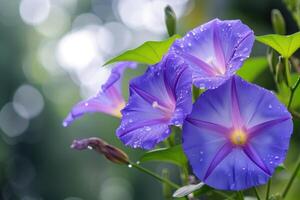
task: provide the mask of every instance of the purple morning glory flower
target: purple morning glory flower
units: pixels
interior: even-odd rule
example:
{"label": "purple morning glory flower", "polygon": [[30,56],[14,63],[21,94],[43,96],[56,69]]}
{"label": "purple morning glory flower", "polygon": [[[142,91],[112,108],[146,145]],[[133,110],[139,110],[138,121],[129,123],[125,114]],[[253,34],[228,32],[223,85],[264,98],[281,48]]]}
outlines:
{"label": "purple morning glory flower", "polygon": [[188,63],[192,70],[193,82],[196,86],[202,89],[212,89],[218,87],[232,76],[242,65],[244,60],[249,57],[255,39],[253,31],[239,20],[226,20],[222,21],[218,19],[215,19],[207,23],[196,28],[189,32],[182,38],[175,41],[171,48],[172,51],[184,58],[184,60]]}
{"label": "purple morning glory flower", "polygon": [[275,168],[284,161],[289,144],[290,137],[293,129],[293,125],[290,113],[286,109],[271,92],[253,84],[248,83],[236,75],[215,90],[208,90],[200,96],[194,104],[192,112],[186,119],[183,126],[183,148],[196,176],[211,187],[224,190],[243,190],[258,185],[266,183],[274,171]]}
{"label": "purple morning glory flower", "polygon": [[78,103],[73,107],[71,111],[65,119],[62,126],[68,126],[76,119],[82,116],[86,113],[100,112],[108,114],[117,117],[121,117],[120,111],[125,105],[125,101],[122,95],[120,86],[121,82],[121,78],[123,73],[126,68],[136,68],[137,64],[132,62],[118,62],[111,71],[111,73],[107,81],[101,86],[101,90],[96,96]]}
{"label": "purple morning glory flower", "polygon": [[187,65],[183,63],[182,59],[172,54],[168,54],[160,63],[149,67],[145,74],[132,80],[130,83],[130,95],[128,104],[122,111],[122,119],[121,124],[117,131],[117,135],[124,144],[136,148],[150,149],[154,148],[156,144],[168,137],[170,133],[170,125],[181,125],[186,115],[190,113],[192,107],[191,86],[191,74]]}

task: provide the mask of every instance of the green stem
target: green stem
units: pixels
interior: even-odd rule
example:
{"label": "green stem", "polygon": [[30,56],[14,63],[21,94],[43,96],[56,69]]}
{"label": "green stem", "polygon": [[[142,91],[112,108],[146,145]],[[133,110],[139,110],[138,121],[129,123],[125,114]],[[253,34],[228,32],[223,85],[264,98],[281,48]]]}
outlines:
{"label": "green stem", "polygon": [[261,200],[261,199],[259,195],[258,191],[256,187],[253,187],[257,200]]}
{"label": "green stem", "polygon": [[267,185],[266,198],[266,200],[270,199],[269,198],[271,185],[271,178],[270,178]]}
{"label": "green stem", "polygon": [[289,58],[283,58],[284,62],[284,78],[288,87],[291,87],[291,72]]}
{"label": "green stem", "polygon": [[244,200],[244,196],[242,191],[237,191],[237,199],[240,200]]}
{"label": "green stem", "polygon": [[300,113],[299,113],[295,111],[290,110],[291,113],[293,117],[299,119],[300,121]]}
{"label": "green stem", "polygon": [[151,171],[135,163],[130,162],[130,164],[128,164],[135,168],[142,172],[143,172],[151,176],[159,181],[164,183],[170,186],[175,189],[181,188],[180,187],[180,186],[174,183],[169,180],[162,177],[155,173],[154,173]]}
{"label": "green stem", "polygon": [[289,180],[282,194],[282,198],[284,199],[288,193],[292,185],[294,180],[299,172],[300,168],[300,157],[299,157],[295,168],[290,179]]}
{"label": "green stem", "polygon": [[181,175],[182,184],[184,185],[188,185],[189,183],[189,174],[187,164],[186,165],[181,167],[180,171],[181,171],[180,175]]}
{"label": "green stem", "polygon": [[291,93],[288,104],[288,110],[291,106],[294,95],[295,92],[297,88],[300,84],[300,78],[299,76],[296,82],[292,88],[291,86]]}

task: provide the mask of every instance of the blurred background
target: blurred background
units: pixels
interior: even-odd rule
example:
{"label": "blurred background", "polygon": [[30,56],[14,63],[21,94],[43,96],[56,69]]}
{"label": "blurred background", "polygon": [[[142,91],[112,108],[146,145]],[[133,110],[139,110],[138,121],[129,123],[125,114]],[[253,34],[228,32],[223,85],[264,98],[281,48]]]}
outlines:
{"label": "blurred background", "polygon": [[[150,177],[127,167],[112,164],[94,152],[87,151],[79,152],[69,149],[72,139],[93,136],[101,137],[126,151],[136,161],[143,151],[127,149],[117,140],[114,132],[119,123],[118,119],[100,114],[94,114],[83,117],[68,128],[62,128],[62,121],[74,104],[80,100],[95,94],[110,72],[110,67],[100,67],[106,60],[129,48],[135,47],[147,40],[159,40],[167,37],[163,9],[168,4],[173,7],[179,19],[178,32],[181,34],[213,18],[228,19],[240,19],[254,30],[257,35],[271,33],[270,12],[274,7],[280,9],[287,21],[288,34],[297,31],[296,25],[281,0],[254,0],[248,1],[230,0],[82,0],[0,0],[0,199],[7,200],[156,200],[162,199],[161,185]],[[127,83],[131,78],[142,73],[147,68],[143,66],[136,70],[127,71],[123,86],[124,95],[128,97]],[[274,90],[272,79],[266,70],[255,82]],[[294,134],[294,140],[287,162],[288,168],[298,154],[294,147],[300,144],[298,135]],[[158,172],[167,166],[172,172],[178,170],[172,166],[157,163],[145,165]],[[267,48],[256,43],[251,56],[264,56]],[[295,191],[300,184],[298,179],[289,198],[294,199]],[[288,178],[288,172],[274,178],[283,181]],[[274,183],[273,190],[281,189],[282,185]]]}

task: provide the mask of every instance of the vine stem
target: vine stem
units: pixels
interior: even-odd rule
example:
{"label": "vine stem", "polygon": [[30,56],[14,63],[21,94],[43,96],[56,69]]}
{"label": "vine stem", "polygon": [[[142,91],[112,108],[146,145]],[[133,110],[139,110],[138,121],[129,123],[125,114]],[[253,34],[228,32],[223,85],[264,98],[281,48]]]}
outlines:
{"label": "vine stem", "polygon": [[237,194],[238,200],[244,200],[244,196],[242,191],[237,191]]}
{"label": "vine stem", "polygon": [[130,162],[129,166],[131,165],[133,167],[139,170],[140,171],[145,173],[151,176],[159,181],[164,183],[170,186],[175,189],[181,188],[180,187],[180,186],[167,179],[166,179],[151,171],[135,163]]}
{"label": "vine stem", "polygon": [[291,106],[294,95],[295,92],[297,88],[300,84],[300,78],[299,76],[295,84],[293,84],[295,85],[291,87],[291,92],[288,104],[288,110]]}
{"label": "vine stem", "polygon": [[261,199],[259,195],[258,191],[256,187],[253,187],[257,200],[261,200]]}
{"label": "vine stem", "polygon": [[270,178],[267,185],[266,199],[267,200],[269,199],[271,184],[271,178]]}
{"label": "vine stem", "polygon": [[292,110],[289,110],[294,118],[296,118],[300,120],[300,113],[297,112]]}
{"label": "vine stem", "polygon": [[282,198],[284,199],[288,193],[294,181],[294,180],[299,172],[300,168],[300,157],[299,157],[295,168],[290,179],[289,180],[282,194]]}

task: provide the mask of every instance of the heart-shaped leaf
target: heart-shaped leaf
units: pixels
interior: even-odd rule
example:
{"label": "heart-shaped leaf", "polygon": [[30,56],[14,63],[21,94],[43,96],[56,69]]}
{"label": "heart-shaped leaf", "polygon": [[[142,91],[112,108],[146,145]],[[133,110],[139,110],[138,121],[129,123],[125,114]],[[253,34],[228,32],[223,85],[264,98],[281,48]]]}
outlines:
{"label": "heart-shaped leaf", "polygon": [[259,36],[256,37],[256,40],[271,47],[277,51],[280,55],[286,58],[289,58],[300,46],[300,32],[298,32],[296,33],[291,35],[283,36],[284,35],[271,34],[267,35]]}
{"label": "heart-shaped leaf", "polygon": [[146,153],[140,158],[140,162],[155,161],[160,161],[167,162],[178,165],[179,166],[185,166],[187,162],[187,159],[182,149],[182,147],[181,145],[177,145],[169,148],[162,148],[153,150]]}
{"label": "heart-shaped leaf", "polygon": [[131,61],[148,64],[153,64],[158,63],[167,52],[175,40],[180,37],[179,35],[175,35],[163,41],[148,41],[144,43],[140,46],[134,49],[128,50],[106,62],[104,65],[110,64],[115,62],[124,61]]}

